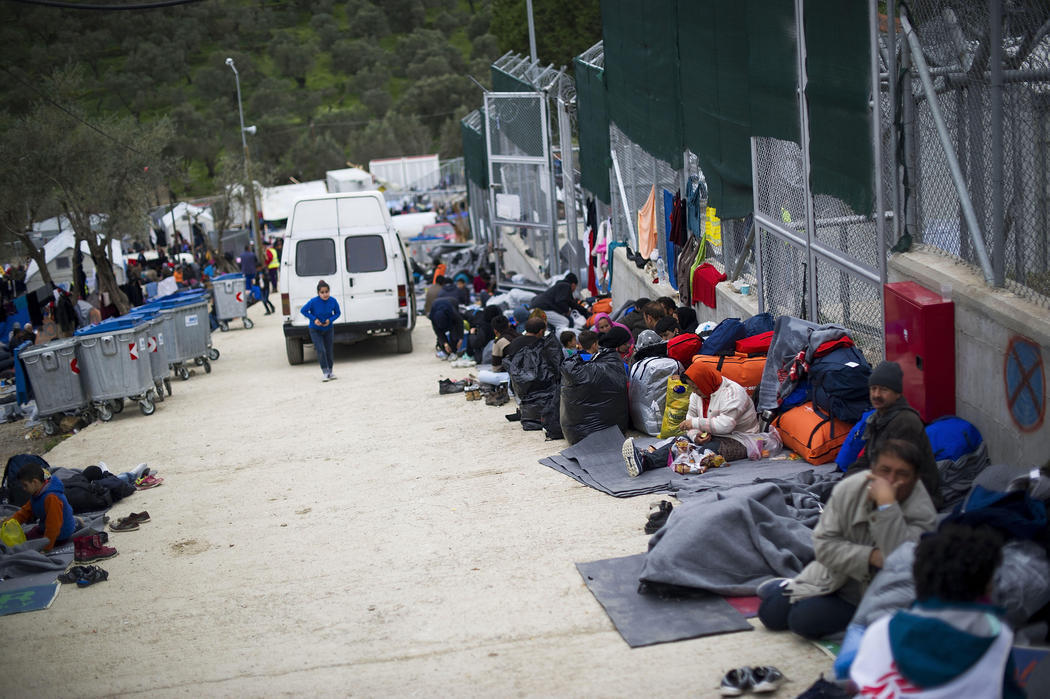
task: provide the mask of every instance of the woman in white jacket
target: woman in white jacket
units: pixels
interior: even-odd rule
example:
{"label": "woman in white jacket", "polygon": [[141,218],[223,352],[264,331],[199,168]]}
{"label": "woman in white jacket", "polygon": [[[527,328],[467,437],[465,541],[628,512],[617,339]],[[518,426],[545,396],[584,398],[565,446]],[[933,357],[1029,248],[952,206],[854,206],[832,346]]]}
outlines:
{"label": "woman in white jacket", "polygon": [[692,391],[687,418],[679,424],[679,429],[685,431],[691,440],[720,454],[728,461],[736,460],[747,457],[747,451],[742,442],[732,438],[732,433],[760,433],[760,422],[753,403],[743,387],[722,375],[708,363],[696,361],[682,374],[681,379]]}

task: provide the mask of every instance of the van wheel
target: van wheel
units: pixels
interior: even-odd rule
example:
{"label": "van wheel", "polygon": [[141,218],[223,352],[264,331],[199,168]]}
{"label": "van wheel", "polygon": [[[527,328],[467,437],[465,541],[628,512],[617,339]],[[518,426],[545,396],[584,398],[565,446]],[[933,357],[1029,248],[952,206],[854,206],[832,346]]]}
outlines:
{"label": "van wheel", "polygon": [[397,353],[411,353],[413,348],[411,331],[407,330],[400,330],[395,332],[396,346]]}
{"label": "van wheel", "polygon": [[286,338],[286,354],[290,365],[299,365],[303,363],[304,351],[303,341],[295,338]]}

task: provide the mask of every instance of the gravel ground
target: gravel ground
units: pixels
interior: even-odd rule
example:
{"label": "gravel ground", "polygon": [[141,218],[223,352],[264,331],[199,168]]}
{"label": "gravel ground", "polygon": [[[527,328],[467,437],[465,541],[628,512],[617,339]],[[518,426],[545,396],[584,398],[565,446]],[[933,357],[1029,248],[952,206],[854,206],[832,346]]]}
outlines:
{"label": "gravel ground", "polygon": [[239,696],[624,696],[667,695],[716,696],[721,674],[739,665],[776,664],[790,679],[777,695],[794,696],[831,666],[821,651],[787,634],[752,631],[632,650],[624,643],[573,567],[576,562],[644,552],[648,497],[615,500],[536,463],[562,447],[503,419],[506,410],[437,393],[437,379],[464,375],[431,355],[432,333],[424,319],[415,332],[416,353],[396,356],[387,338],[336,349],[335,382],[323,383],[317,365],[288,366],[278,317],[251,309],[256,328],[213,335],[222,355],[212,373],[173,383],[174,394],[147,418],[131,408],[108,423],[95,423],[58,444],[45,457],[54,465],[84,465],[101,459],[117,470],[146,461],[166,479],[161,487],[137,493],[113,508],[112,517],[147,509],[154,520],[137,531],[109,535],[120,555],[103,563],[111,579],[86,589],[64,588],[50,610],[5,617],[6,665],[8,696]]}

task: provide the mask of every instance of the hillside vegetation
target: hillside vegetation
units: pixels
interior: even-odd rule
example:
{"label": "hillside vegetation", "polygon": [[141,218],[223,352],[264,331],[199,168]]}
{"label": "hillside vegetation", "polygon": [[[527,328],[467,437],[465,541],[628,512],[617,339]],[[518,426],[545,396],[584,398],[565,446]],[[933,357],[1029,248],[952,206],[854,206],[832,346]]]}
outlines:
{"label": "hillside vegetation", "polygon": [[[70,98],[87,118],[128,117],[143,123],[169,118],[174,134],[167,151],[180,165],[168,186],[182,195],[212,193],[223,154],[240,156],[240,139],[234,75],[224,62],[231,56],[240,73],[245,122],[259,129],[249,140],[252,157],[271,183],[320,178],[326,170],[381,157],[437,152],[444,158],[461,154],[460,117],[481,103],[481,91],[467,76],[489,85],[489,63],[509,49],[528,53],[524,0],[285,0],[281,1],[212,0],[160,9],[116,12],[60,9],[9,2],[0,4],[0,36],[5,47],[0,109],[17,117],[43,98],[45,79],[58,70],[79,66],[77,93]],[[572,5],[543,0],[535,3],[538,28],[549,24],[551,31],[539,32],[542,59],[563,65],[601,36],[597,0]]]}

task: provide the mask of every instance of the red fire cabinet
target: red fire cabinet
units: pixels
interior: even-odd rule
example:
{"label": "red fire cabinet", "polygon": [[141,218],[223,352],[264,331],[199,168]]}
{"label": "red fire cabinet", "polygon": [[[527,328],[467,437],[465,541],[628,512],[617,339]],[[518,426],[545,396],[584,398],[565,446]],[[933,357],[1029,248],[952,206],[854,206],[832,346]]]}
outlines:
{"label": "red fire cabinet", "polygon": [[900,364],[903,374],[903,395],[927,423],[941,416],[954,414],[956,409],[954,303],[914,282],[908,281],[886,284],[884,297],[885,349],[886,359]]}

